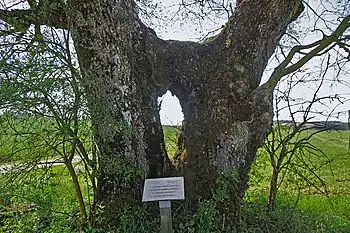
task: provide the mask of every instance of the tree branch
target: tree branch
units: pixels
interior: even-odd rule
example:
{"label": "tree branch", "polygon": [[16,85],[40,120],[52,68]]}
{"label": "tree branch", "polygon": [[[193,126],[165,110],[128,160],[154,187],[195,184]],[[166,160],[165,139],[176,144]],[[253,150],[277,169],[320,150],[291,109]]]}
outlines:
{"label": "tree branch", "polygon": [[278,42],[289,24],[296,19],[303,10],[303,6],[300,0],[246,0],[244,1],[239,1],[234,13],[220,35],[215,40],[215,44],[224,51],[223,57],[229,57],[228,66],[236,70],[247,78],[251,79],[252,87],[255,88],[260,84],[260,79],[269,59],[273,53]]}
{"label": "tree branch", "polygon": [[[282,77],[296,71],[299,69],[314,57],[324,54],[324,51],[328,49],[333,43],[337,43],[341,38],[343,34],[350,26],[350,15],[345,17],[336,29],[332,34],[328,36],[324,36],[322,39],[307,45],[298,45],[293,47],[289,53],[284,61],[278,66],[277,66],[267,82],[262,86],[273,91],[273,90]],[[306,54],[295,63],[289,66],[293,59],[296,54]],[[310,49],[312,50],[306,53],[302,52],[303,50],[307,50]]]}
{"label": "tree branch", "polygon": [[48,5],[38,6],[32,9],[22,9],[6,10],[0,9],[0,20],[1,20],[12,26],[18,30],[22,32],[27,30],[30,25],[44,25],[57,28],[68,29],[68,20],[62,4],[58,2]]}

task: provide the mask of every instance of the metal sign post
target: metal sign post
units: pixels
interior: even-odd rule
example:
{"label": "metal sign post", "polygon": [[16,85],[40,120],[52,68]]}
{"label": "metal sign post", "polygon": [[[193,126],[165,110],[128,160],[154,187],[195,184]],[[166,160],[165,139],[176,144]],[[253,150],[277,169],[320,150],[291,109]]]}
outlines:
{"label": "metal sign post", "polygon": [[172,227],[171,204],[171,200],[185,200],[184,187],[184,177],[170,177],[166,178],[146,179],[145,181],[142,199],[143,202],[154,201],[159,201],[159,205],[161,218],[161,222],[160,233],[173,233]]}
{"label": "metal sign post", "polygon": [[161,223],[160,232],[163,233],[171,233],[173,232],[172,228],[172,224],[171,207],[171,201],[159,201],[159,205],[161,218]]}

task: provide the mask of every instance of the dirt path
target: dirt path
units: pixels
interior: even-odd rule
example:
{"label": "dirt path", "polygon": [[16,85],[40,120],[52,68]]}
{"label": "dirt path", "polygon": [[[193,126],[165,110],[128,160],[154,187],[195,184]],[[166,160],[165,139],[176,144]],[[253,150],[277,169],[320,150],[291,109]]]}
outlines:
{"label": "dirt path", "polygon": [[[44,160],[34,164],[19,163],[9,164],[0,165],[0,175],[23,170],[28,170],[42,168],[47,166],[51,166],[64,165],[63,159],[59,158],[54,159]],[[80,161],[81,160],[79,157],[75,157],[74,159],[73,157],[72,163],[75,163]]]}

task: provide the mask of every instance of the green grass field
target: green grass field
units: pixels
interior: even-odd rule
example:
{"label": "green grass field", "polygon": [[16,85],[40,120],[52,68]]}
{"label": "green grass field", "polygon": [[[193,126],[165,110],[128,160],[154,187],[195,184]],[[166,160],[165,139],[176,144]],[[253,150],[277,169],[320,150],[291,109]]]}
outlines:
{"label": "green grass field", "polygon": [[[26,233],[49,232],[76,232],[78,219],[79,218],[76,198],[73,185],[68,172],[63,166],[55,166],[48,169],[37,169],[29,172],[25,172],[25,176],[20,179],[9,175],[0,175],[0,233],[11,232]],[[80,176],[81,182],[84,183],[83,176]],[[85,194],[86,192],[86,186],[83,186]],[[30,208],[26,207],[33,206]]]}
{"label": "green grass field", "polygon": [[[310,154],[307,159],[310,164],[314,164],[316,168],[323,164],[325,164],[315,171],[325,183],[325,187],[327,191],[327,196],[297,177],[291,172],[287,172],[278,193],[277,208],[274,213],[267,213],[267,203],[269,190],[270,178],[272,171],[268,155],[263,149],[259,149],[257,158],[252,168],[250,176],[250,185],[247,191],[246,198],[246,204],[243,210],[243,222],[247,231],[241,230],[245,232],[320,232],[339,232],[350,233],[350,176],[349,131],[326,131],[316,135],[311,139],[311,143],[319,148],[323,151],[324,155],[318,154]],[[176,150],[176,137],[179,133],[177,128],[169,126],[165,126],[164,129],[165,138],[170,157]],[[314,130],[309,130],[304,134],[310,134]],[[310,180],[318,180],[310,176]]]}
{"label": "green grass field", "polygon": [[[47,160],[55,158],[60,158],[60,156],[54,148],[62,151],[62,142],[69,141],[60,128],[59,128],[55,119],[47,117],[36,117],[38,118],[31,117],[15,118],[8,116],[0,116],[0,164],[29,163]],[[88,121],[79,121],[79,131],[78,135],[84,143],[86,150],[90,150],[91,146],[90,137],[91,139],[91,123]],[[70,143],[65,143],[66,151],[68,151],[67,145]]]}
{"label": "green grass field", "polygon": [[[325,183],[327,195],[320,192],[316,189],[298,178],[291,172],[287,173],[284,182],[281,186],[278,195],[277,208],[276,212],[287,218],[286,213],[291,213],[294,220],[286,221],[286,225],[292,224],[296,228],[291,232],[350,232],[350,166],[349,143],[349,131],[326,131],[316,135],[311,139],[311,143],[322,150],[323,154],[309,155],[308,161],[316,167],[325,164],[316,170],[318,175]],[[267,205],[268,192],[269,188],[269,179],[272,171],[267,153],[262,148],[258,154],[257,160],[253,166],[251,173],[251,185],[247,193],[247,199],[256,203],[260,203],[261,206]],[[311,133],[314,131],[310,130],[306,133]]]}
{"label": "green grass field", "polygon": [[[350,232],[350,174],[349,131],[326,131],[315,135],[311,140],[311,143],[320,149],[325,154],[310,154],[307,159],[309,163],[321,168],[316,169],[317,174],[325,183],[326,195],[298,178],[291,172],[287,172],[286,177],[279,190],[278,196],[276,213],[280,213],[286,219],[291,219],[287,216],[292,214],[293,220],[287,221],[285,225],[291,225],[295,227],[292,232]],[[260,148],[257,159],[252,168],[251,173],[251,182],[247,194],[247,199],[256,203],[260,203],[260,206],[266,206],[267,202],[269,186],[269,180],[272,170],[267,153]],[[305,134],[310,134],[314,130],[308,130]],[[309,177],[311,179],[318,180],[313,177]]]}
{"label": "green grass field", "polygon": [[[349,131],[331,131],[318,134],[312,139],[312,143],[317,146],[324,152],[325,156],[319,155],[310,155],[308,160],[317,165],[322,164],[326,161],[331,161],[316,171],[326,184],[327,196],[303,181],[290,172],[286,173],[284,181],[279,190],[276,211],[272,213],[267,213],[267,202],[269,187],[269,181],[272,169],[269,163],[268,155],[263,150],[259,150],[257,159],[252,168],[250,184],[242,210],[241,225],[239,232],[254,233],[262,232],[287,233],[332,232],[350,233],[350,157],[348,152],[349,144]],[[76,232],[78,215],[76,199],[73,186],[67,171],[63,166],[56,166],[44,172],[43,168],[31,172],[25,179],[12,181],[12,185],[6,182],[9,175],[0,175],[0,232],[16,232],[20,233],[35,232]],[[167,149],[170,156],[175,155],[177,139],[179,132],[176,127],[164,126],[164,133]],[[8,208],[22,207],[29,202],[36,205],[35,210],[24,214],[16,211],[10,212],[10,216],[4,217],[1,213],[7,212]],[[85,195],[87,192],[87,187],[83,175],[80,176]],[[7,143],[5,138],[2,143]],[[16,157],[17,162],[20,157]],[[207,233],[211,231],[202,231]]]}

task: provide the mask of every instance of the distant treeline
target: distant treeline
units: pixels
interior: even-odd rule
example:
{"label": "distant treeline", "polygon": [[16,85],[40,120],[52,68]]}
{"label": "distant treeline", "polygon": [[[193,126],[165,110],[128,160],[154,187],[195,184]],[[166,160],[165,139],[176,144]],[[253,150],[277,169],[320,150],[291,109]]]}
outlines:
{"label": "distant treeline", "polygon": [[[349,124],[348,122],[332,121],[316,121],[312,122],[309,122],[304,124],[303,128],[313,129],[322,130],[349,130]],[[292,121],[288,120],[282,120],[278,122],[284,125],[292,124]],[[278,123],[277,122],[278,121],[274,121],[274,124]],[[296,123],[299,124],[301,123]]]}

